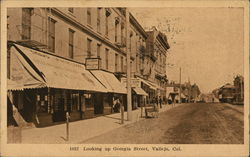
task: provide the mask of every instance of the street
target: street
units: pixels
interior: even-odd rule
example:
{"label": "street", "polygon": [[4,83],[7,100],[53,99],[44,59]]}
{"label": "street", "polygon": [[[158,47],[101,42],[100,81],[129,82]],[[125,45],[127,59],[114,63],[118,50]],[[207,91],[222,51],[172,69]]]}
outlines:
{"label": "street", "polygon": [[81,142],[81,143],[116,144],[244,144],[244,139],[243,106],[236,106],[228,104],[216,103],[191,103],[179,106],[159,114],[159,118],[148,118],[125,126],[111,131],[107,133],[101,135]]}

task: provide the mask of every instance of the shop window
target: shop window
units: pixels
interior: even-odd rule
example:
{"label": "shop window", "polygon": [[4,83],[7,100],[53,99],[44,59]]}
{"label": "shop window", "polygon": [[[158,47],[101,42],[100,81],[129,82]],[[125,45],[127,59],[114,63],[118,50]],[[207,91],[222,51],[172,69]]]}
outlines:
{"label": "shop window", "polygon": [[76,111],[80,110],[79,104],[80,106],[79,98],[79,94],[78,93],[76,94],[72,94],[72,98],[71,96],[72,100],[72,111]]}
{"label": "shop window", "polygon": [[37,112],[40,113],[48,112],[48,95],[45,93],[41,93],[36,95],[37,107]]}
{"label": "shop window", "polygon": [[90,108],[94,106],[93,105],[91,101],[92,95],[90,94],[84,94],[86,106],[86,108]]}

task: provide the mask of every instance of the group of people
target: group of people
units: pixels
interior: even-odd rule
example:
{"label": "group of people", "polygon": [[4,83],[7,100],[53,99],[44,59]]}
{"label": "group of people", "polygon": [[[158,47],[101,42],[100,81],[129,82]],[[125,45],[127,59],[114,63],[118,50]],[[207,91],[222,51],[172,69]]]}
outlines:
{"label": "group of people", "polygon": [[[166,99],[161,97],[160,95],[159,97],[157,96],[155,97],[153,97],[150,102],[152,104],[156,107],[158,108],[162,108],[163,103],[166,103]],[[120,112],[121,102],[120,98],[118,97],[114,97],[113,101],[113,105],[112,108],[114,112]]]}
{"label": "group of people", "polygon": [[164,101],[161,97],[162,96],[156,97],[158,96],[154,97],[151,99],[151,104],[153,104],[157,106],[158,107],[162,108],[162,105]]}

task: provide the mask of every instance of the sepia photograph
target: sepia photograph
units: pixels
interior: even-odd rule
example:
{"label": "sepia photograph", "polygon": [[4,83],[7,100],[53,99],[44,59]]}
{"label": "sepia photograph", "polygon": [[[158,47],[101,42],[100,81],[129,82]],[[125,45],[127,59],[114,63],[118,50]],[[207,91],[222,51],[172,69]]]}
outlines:
{"label": "sepia photograph", "polygon": [[[227,7],[215,7],[205,6],[201,7],[165,6],[129,6],[96,5],[62,6],[9,6],[5,8],[6,40],[2,40],[6,46],[1,57],[1,63],[4,59],[6,72],[1,71],[1,76],[7,81],[1,83],[1,91],[6,90],[1,96],[1,113],[5,113],[6,119],[1,118],[1,131],[5,128],[7,145],[24,146],[28,144],[37,148],[41,144],[61,144],[58,146],[67,146],[68,152],[88,153],[95,152],[130,152],[134,154],[144,152],[162,153],[171,152],[183,152],[184,146],[205,145],[225,145],[244,146],[249,143],[246,135],[248,127],[249,85],[249,56],[249,45],[246,45],[246,35],[250,33],[246,28],[246,7],[238,5]],[[103,147],[111,144],[111,147]]]}

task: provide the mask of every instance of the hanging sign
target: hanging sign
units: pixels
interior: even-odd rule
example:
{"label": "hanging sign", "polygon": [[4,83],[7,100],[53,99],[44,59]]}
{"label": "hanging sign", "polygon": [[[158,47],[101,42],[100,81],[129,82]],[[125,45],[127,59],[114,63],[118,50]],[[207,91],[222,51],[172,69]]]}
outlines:
{"label": "hanging sign", "polygon": [[86,58],[85,65],[86,63],[86,70],[99,70],[100,68],[100,63],[101,59],[99,58]]}

